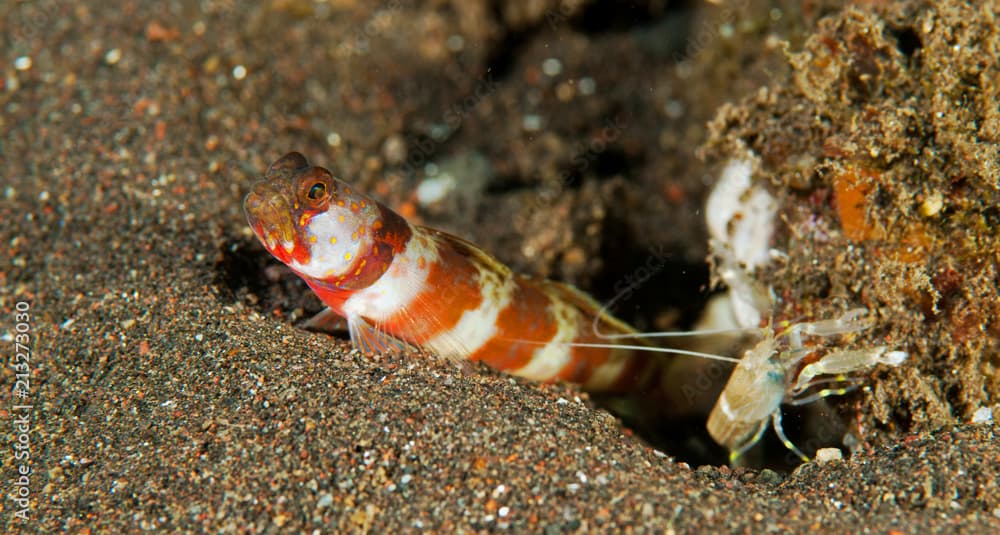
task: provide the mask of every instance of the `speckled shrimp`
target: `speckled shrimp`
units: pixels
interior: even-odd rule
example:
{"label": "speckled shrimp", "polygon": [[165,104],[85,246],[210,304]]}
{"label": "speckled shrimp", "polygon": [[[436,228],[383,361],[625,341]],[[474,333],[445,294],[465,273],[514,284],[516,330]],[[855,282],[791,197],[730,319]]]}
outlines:
{"label": "speckled shrimp", "polygon": [[[884,346],[855,349],[828,349],[821,347],[806,347],[802,335],[825,338],[866,329],[872,325],[866,309],[854,309],[835,319],[793,324],[781,330],[768,330],[761,341],[746,352],[735,368],[709,416],[707,428],[714,440],[731,451],[730,460],[734,462],[760,440],[769,423],[785,446],[805,462],[809,458],[786,437],[781,424],[781,404],[802,405],[827,396],[844,394],[857,387],[856,374],[878,364],[897,366],[907,359],[907,353],[889,350]],[[818,359],[802,367],[801,362],[818,351],[822,353]]]}
{"label": "speckled shrimp", "polygon": [[657,381],[658,363],[637,350],[642,346],[604,346],[596,331],[630,337],[635,331],[625,323],[606,314],[592,299],[570,286],[551,281],[516,275],[490,255],[469,242],[440,231],[409,224],[403,217],[352,188],[322,167],[310,166],[303,155],[293,152],[276,161],[246,197],[244,206],[250,226],[266,249],[305,281],[328,308],[311,321],[311,327],[329,330],[340,315],[346,319],[353,344],[364,351],[380,351],[406,345],[461,361],[481,361],[499,370],[540,382],[563,380],[576,383],[593,392],[635,392]]}
{"label": "speckled shrimp", "polygon": [[[807,457],[786,437],[781,424],[781,404],[802,405],[826,396],[843,394],[857,386],[859,373],[878,364],[899,366],[908,357],[903,351],[890,351],[884,346],[849,349],[831,342],[833,336],[861,331],[870,327],[873,323],[866,309],[853,309],[838,317],[765,328],[760,342],[746,352],[732,373],[709,416],[707,428],[714,440],[731,451],[731,461],[735,461],[758,441],[770,423],[786,447],[805,461]],[[720,314],[720,319],[749,330],[757,327],[773,310],[773,292],[757,283],[754,273],[781,253],[770,248],[779,203],[762,185],[752,179],[755,155],[748,153],[727,163],[706,202],[706,224],[717,276],[729,288],[724,297],[728,304],[729,314]],[[806,343],[806,337],[819,338],[818,342]]]}

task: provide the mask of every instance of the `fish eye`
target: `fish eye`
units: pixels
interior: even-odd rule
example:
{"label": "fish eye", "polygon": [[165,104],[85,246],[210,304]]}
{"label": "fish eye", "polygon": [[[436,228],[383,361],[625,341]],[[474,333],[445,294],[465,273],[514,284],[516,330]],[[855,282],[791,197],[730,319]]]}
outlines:
{"label": "fish eye", "polygon": [[327,191],[326,186],[322,181],[318,181],[313,183],[309,189],[307,195],[308,199],[315,201],[320,201],[327,196]]}
{"label": "fish eye", "polygon": [[311,168],[305,172],[302,176],[298,177],[296,182],[297,194],[297,198],[302,204],[311,209],[323,209],[325,205],[337,191],[337,186],[332,177],[325,169],[319,168]]}

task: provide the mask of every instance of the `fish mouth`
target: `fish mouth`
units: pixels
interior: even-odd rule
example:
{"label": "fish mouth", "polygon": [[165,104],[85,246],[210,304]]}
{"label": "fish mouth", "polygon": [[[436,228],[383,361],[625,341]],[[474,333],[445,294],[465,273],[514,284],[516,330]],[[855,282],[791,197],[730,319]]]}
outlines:
{"label": "fish mouth", "polygon": [[288,253],[294,246],[296,233],[293,218],[293,211],[283,192],[268,182],[260,182],[255,184],[244,200],[244,209],[248,222],[259,238],[269,250],[274,251],[280,244]]}

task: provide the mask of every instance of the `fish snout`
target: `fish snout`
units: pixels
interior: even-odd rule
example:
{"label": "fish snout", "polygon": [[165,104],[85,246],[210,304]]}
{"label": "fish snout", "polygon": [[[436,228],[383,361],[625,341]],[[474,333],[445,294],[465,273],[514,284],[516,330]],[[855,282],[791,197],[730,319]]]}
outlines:
{"label": "fish snout", "polygon": [[283,192],[268,182],[260,182],[255,184],[244,200],[244,210],[250,225],[266,245],[270,242],[294,243],[294,234],[293,209]]}

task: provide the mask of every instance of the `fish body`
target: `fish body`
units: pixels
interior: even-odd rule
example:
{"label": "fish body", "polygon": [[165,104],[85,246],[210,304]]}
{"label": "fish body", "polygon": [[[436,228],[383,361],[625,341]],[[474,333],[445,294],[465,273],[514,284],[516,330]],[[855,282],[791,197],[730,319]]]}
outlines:
{"label": "fish body", "polygon": [[267,250],[304,280],[328,308],[312,322],[321,328],[337,316],[346,318],[353,343],[361,349],[376,351],[407,345],[458,360],[481,361],[498,370],[539,382],[566,381],[576,383],[593,392],[634,392],[656,382],[656,363],[641,352],[621,347],[584,347],[601,343],[606,335],[634,335],[633,328],[604,312],[596,302],[573,287],[553,281],[514,274],[510,269],[474,244],[441,231],[410,224],[402,216],[351,187],[322,167],[310,166],[304,156],[293,151],[275,162],[245,198],[244,206],[250,227]]}

